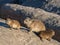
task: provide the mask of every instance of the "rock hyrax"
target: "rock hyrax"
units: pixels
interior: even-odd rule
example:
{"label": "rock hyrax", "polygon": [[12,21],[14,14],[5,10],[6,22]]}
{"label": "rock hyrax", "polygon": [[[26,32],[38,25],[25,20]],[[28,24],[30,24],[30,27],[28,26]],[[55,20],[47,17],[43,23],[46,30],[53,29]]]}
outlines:
{"label": "rock hyrax", "polygon": [[21,27],[21,23],[20,25],[19,21],[8,18],[7,17],[6,23],[12,28],[16,29],[20,29]]}
{"label": "rock hyrax", "polygon": [[55,31],[51,30],[50,28],[49,30],[43,31],[41,31],[39,35],[42,39],[46,39],[50,41],[53,36],[55,35]]}
{"label": "rock hyrax", "polygon": [[24,20],[24,24],[28,25],[26,26],[29,27],[31,32],[33,31],[36,32],[45,31],[46,30],[45,26],[43,22],[36,19],[25,18],[27,19]]}

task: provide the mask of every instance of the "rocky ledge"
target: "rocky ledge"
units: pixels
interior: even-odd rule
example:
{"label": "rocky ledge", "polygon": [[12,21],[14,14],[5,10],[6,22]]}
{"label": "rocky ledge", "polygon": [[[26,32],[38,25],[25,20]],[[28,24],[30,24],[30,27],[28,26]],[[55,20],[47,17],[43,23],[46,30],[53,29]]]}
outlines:
{"label": "rocky ledge", "polygon": [[[51,41],[45,40],[41,41],[41,39],[32,32],[30,33],[27,31],[23,29],[17,30],[13,30],[15,29],[9,30],[11,29],[7,27],[9,26],[5,24],[5,20],[1,19],[0,20],[0,45],[60,45],[60,43],[58,41],[51,39]],[[4,24],[4,25],[3,26],[3,24]]]}

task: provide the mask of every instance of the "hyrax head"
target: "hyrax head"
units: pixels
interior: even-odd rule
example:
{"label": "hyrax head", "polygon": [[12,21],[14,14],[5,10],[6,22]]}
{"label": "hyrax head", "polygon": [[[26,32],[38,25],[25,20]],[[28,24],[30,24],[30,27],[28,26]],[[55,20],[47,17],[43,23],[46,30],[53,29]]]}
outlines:
{"label": "hyrax head", "polygon": [[33,22],[32,21],[30,18],[26,18],[24,21],[24,24],[29,25]]}
{"label": "hyrax head", "polygon": [[45,28],[47,29],[47,33],[48,31],[53,37],[55,35],[55,31],[51,29]]}
{"label": "hyrax head", "polygon": [[13,21],[9,18],[7,18],[6,23],[9,24]]}

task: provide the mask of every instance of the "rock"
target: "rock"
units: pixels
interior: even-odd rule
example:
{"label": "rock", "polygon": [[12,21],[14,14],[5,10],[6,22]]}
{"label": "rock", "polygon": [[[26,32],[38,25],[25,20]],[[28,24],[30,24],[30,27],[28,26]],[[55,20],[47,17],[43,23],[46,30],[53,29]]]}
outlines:
{"label": "rock", "polygon": [[49,12],[51,12],[55,13],[60,14],[60,0],[26,0],[26,1],[22,3],[22,5],[31,7],[40,8],[41,8]]}
{"label": "rock", "polygon": [[39,8],[43,6],[41,5],[44,5],[46,1],[44,0],[28,0],[23,3],[22,4],[22,5],[32,7]]}
{"label": "rock", "polygon": [[[58,41],[51,39],[51,41],[46,40],[40,41],[42,40],[33,33],[34,32],[29,33],[26,31],[22,29],[18,30],[14,30],[14,29],[11,30],[3,25],[0,25],[0,45],[60,45],[60,43]],[[4,23],[3,24],[5,23],[6,26],[5,20],[0,19],[0,23]]]}
{"label": "rock", "polygon": [[21,5],[25,2],[29,0],[14,0],[15,5],[16,4],[20,4]]}
{"label": "rock", "polygon": [[[54,30],[56,33],[55,37],[54,37],[56,40],[60,41],[60,16],[56,14],[53,13],[50,13],[38,8],[26,7],[27,6],[17,5],[17,4],[5,4],[4,6],[2,6],[0,11],[1,11],[1,15],[0,16],[1,18],[7,18],[8,17],[16,19],[20,21],[21,20],[21,22],[23,22],[23,20],[20,19],[25,19],[26,17],[30,17],[30,18],[36,18],[36,19],[42,20],[45,23],[46,27],[54,29]],[[21,23],[24,24],[24,23]],[[9,15],[9,16],[8,15]],[[21,17],[22,16],[22,17]],[[25,17],[25,18],[24,17]],[[18,19],[17,18],[18,18]]]}
{"label": "rock", "polygon": [[47,11],[55,13],[60,14],[60,0],[47,0],[48,4],[47,2],[46,4],[42,6],[42,10],[43,9]]}
{"label": "rock", "polygon": [[7,3],[11,3],[15,0],[0,0],[0,7],[5,4]]}
{"label": "rock", "polygon": [[19,0],[19,4],[21,5],[22,4],[26,1],[28,0]]}

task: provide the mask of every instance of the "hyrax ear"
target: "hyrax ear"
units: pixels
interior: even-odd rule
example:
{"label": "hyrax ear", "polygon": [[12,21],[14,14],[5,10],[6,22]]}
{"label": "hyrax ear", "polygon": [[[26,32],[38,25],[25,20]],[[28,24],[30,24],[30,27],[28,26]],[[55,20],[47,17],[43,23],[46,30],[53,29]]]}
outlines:
{"label": "hyrax ear", "polygon": [[28,17],[27,17],[26,19],[32,19]]}
{"label": "hyrax ear", "polygon": [[30,20],[30,18],[28,16],[25,20],[26,22]]}
{"label": "hyrax ear", "polygon": [[9,18],[7,18],[7,20],[12,20]]}

